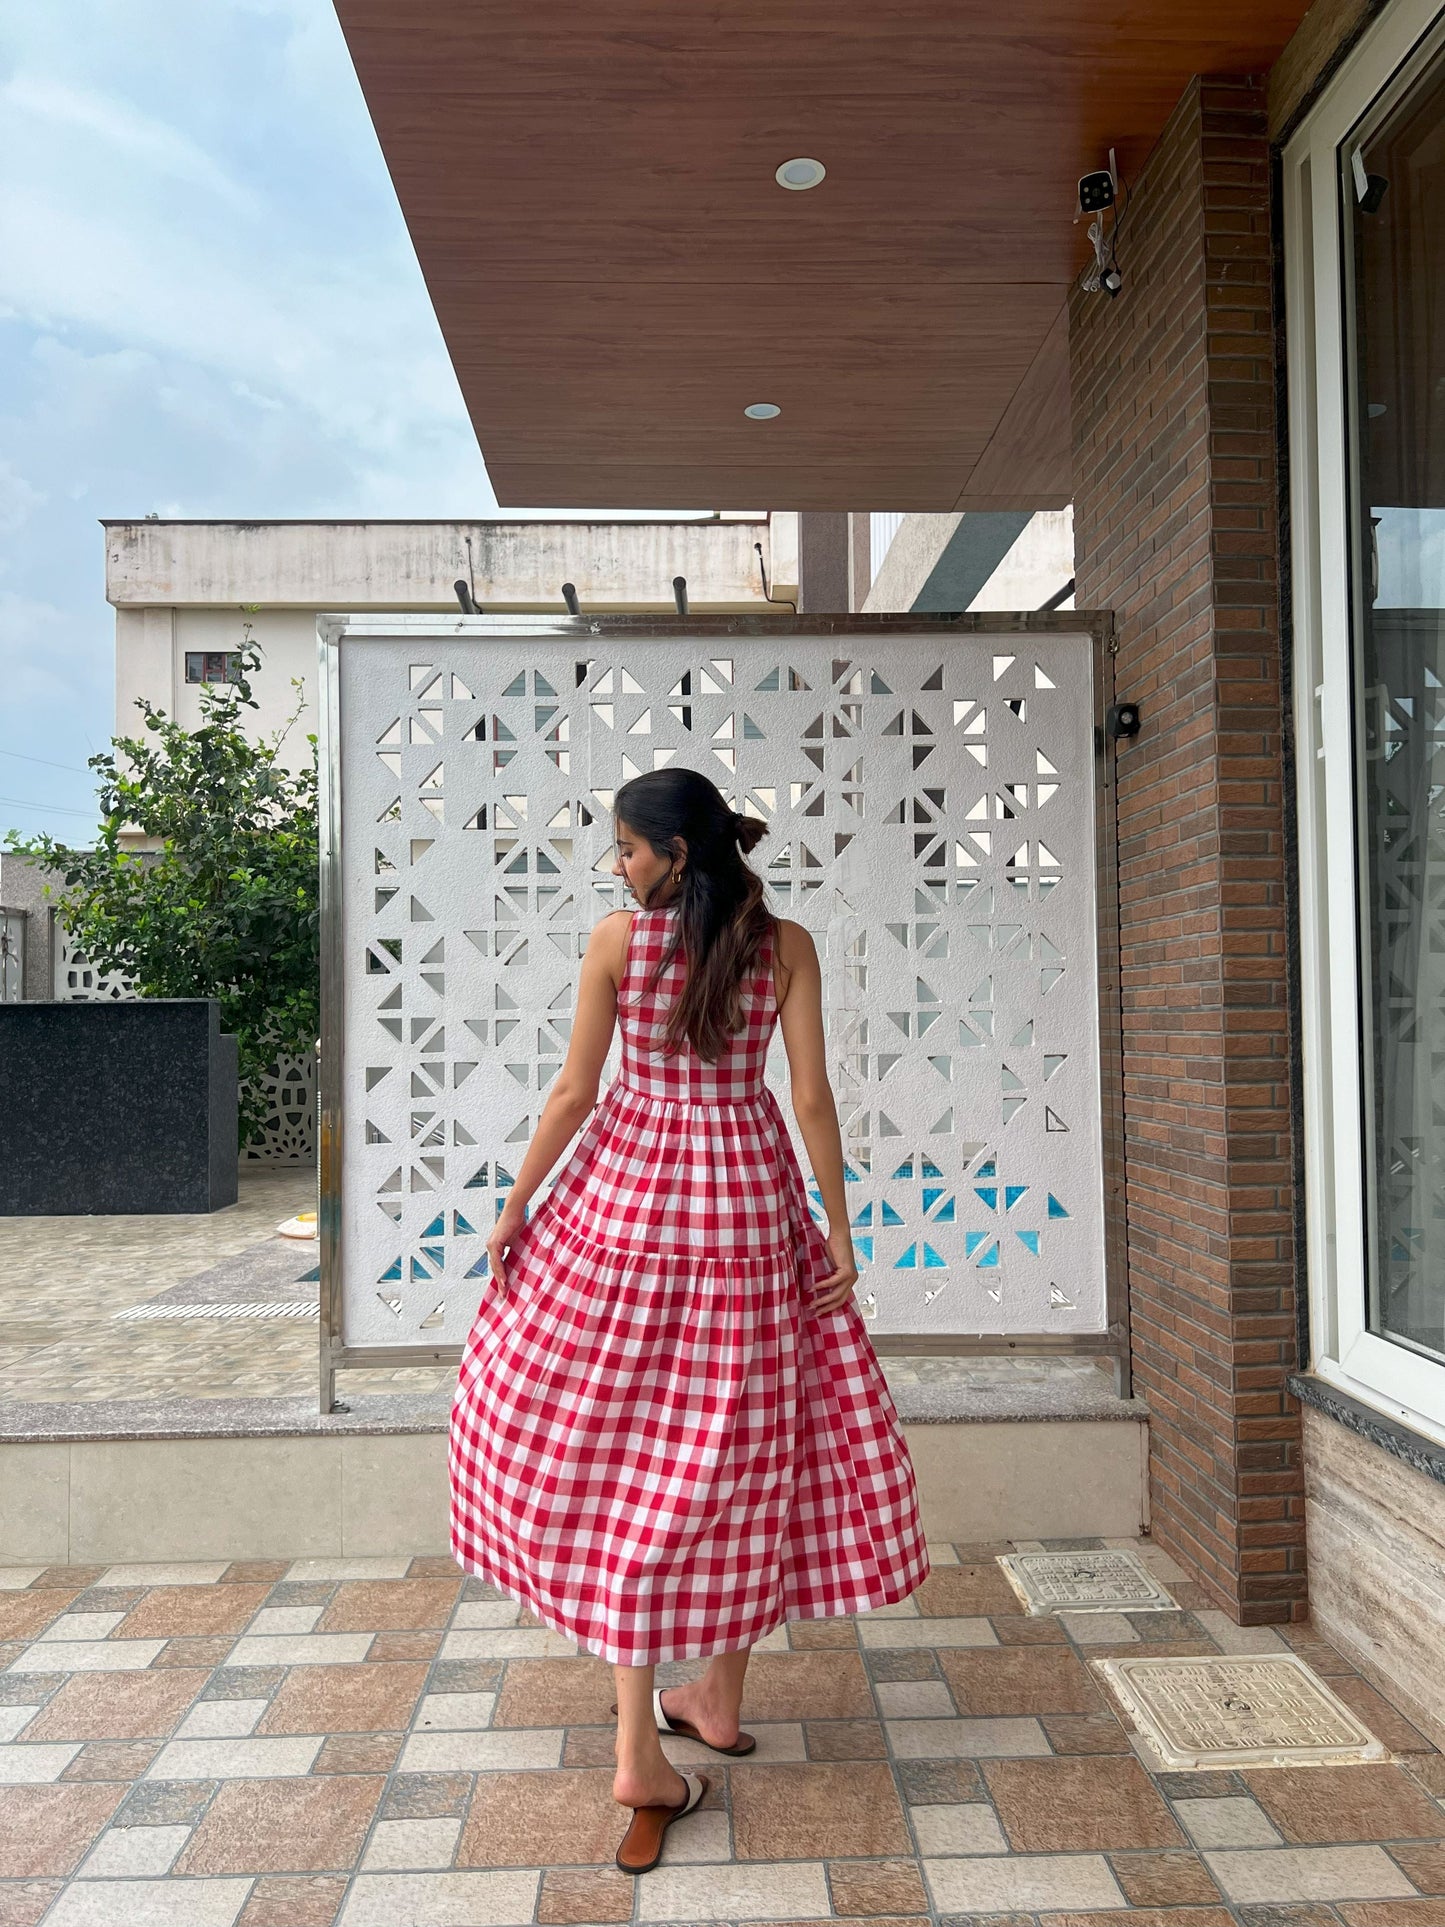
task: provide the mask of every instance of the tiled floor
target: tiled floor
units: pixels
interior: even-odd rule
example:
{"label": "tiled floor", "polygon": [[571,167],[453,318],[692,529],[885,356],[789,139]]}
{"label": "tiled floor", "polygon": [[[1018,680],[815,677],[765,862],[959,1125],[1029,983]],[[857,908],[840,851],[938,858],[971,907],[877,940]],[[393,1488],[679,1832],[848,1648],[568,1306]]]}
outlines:
{"label": "tiled floor", "polygon": [[[855,1927],[1110,1927],[1445,1927],[1445,1758],[1307,1628],[1289,1638],[1396,1753],[1388,1765],[1196,1774],[1146,1771],[1089,1662],[1108,1653],[1275,1649],[1280,1635],[1234,1629],[1150,1547],[1141,1550],[1188,1610],[1167,1614],[1024,1617],[988,1546],[932,1546],[933,1574],[907,1602],[857,1619],[794,1623],[762,1641],[749,1665],[743,1715],[758,1751],[734,1762],[677,1738],[664,1742],[674,1764],[702,1767],[712,1783],[703,1807],[669,1832],[659,1867],[634,1879],[612,1862],[627,1816],[611,1799],[614,1671],[444,1559],[30,1570],[0,1573],[0,1927],[470,1927],[474,1924],[853,1922]],[[704,1670],[690,1660],[657,1668],[663,1686]]]}

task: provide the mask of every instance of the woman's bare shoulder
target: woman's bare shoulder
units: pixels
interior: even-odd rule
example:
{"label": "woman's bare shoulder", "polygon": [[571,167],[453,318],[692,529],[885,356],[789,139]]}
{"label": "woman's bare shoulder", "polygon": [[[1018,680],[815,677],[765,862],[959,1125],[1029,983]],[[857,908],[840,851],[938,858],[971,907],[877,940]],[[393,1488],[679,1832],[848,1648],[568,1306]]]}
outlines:
{"label": "woman's bare shoulder", "polygon": [[806,927],[790,919],[778,918],[776,922],[776,955],[786,970],[793,971],[810,952],[816,954],[813,937]]}

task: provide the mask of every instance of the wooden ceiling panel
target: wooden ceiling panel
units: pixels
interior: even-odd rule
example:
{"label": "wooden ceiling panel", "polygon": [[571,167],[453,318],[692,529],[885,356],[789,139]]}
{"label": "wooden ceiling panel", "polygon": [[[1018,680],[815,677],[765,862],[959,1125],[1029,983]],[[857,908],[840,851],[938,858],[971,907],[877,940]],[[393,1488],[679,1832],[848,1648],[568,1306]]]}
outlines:
{"label": "wooden ceiling panel", "polygon": [[[722,9],[680,0],[408,0],[336,0],[339,16],[498,497],[512,506],[691,507],[742,501],[787,508],[1043,505],[1068,495],[1068,462],[1059,409],[1060,342],[1049,335],[1088,246],[1074,215],[1076,177],[1116,152],[1126,177],[1137,171],[1192,73],[1263,70],[1304,13],[1303,0],[1111,0],[1090,9],[1060,1],[732,0]],[[799,153],[822,159],[828,178],[811,193],[780,190],[772,170]],[[741,424],[746,400],[779,402],[777,422]]]}

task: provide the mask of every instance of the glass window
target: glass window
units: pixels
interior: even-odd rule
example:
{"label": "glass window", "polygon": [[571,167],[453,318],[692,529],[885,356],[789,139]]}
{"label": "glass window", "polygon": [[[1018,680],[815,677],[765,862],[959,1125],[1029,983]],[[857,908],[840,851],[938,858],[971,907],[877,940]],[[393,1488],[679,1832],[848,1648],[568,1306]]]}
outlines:
{"label": "glass window", "polygon": [[1382,1339],[1445,1358],[1445,55],[1438,55],[1383,116],[1340,146],[1351,537],[1351,638],[1366,1201],[1367,1328]]}
{"label": "glass window", "polygon": [[218,683],[234,681],[240,669],[241,651],[187,651],[185,657],[185,679],[187,683]]}

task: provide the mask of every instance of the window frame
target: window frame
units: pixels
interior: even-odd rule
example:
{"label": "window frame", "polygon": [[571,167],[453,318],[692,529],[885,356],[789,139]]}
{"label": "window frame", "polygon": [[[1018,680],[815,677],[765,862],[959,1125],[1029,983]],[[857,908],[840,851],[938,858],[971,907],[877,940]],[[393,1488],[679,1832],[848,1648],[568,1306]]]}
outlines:
{"label": "window frame", "polygon": [[1339,156],[1345,142],[1379,120],[1445,45],[1445,11],[1438,0],[1394,0],[1361,38],[1282,151],[1297,814],[1298,822],[1304,1162],[1312,1369],[1320,1377],[1429,1438],[1445,1443],[1445,1364],[1368,1330],[1367,1185],[1362,1099],[1357,817],[1351,625],[1350,457]]}

